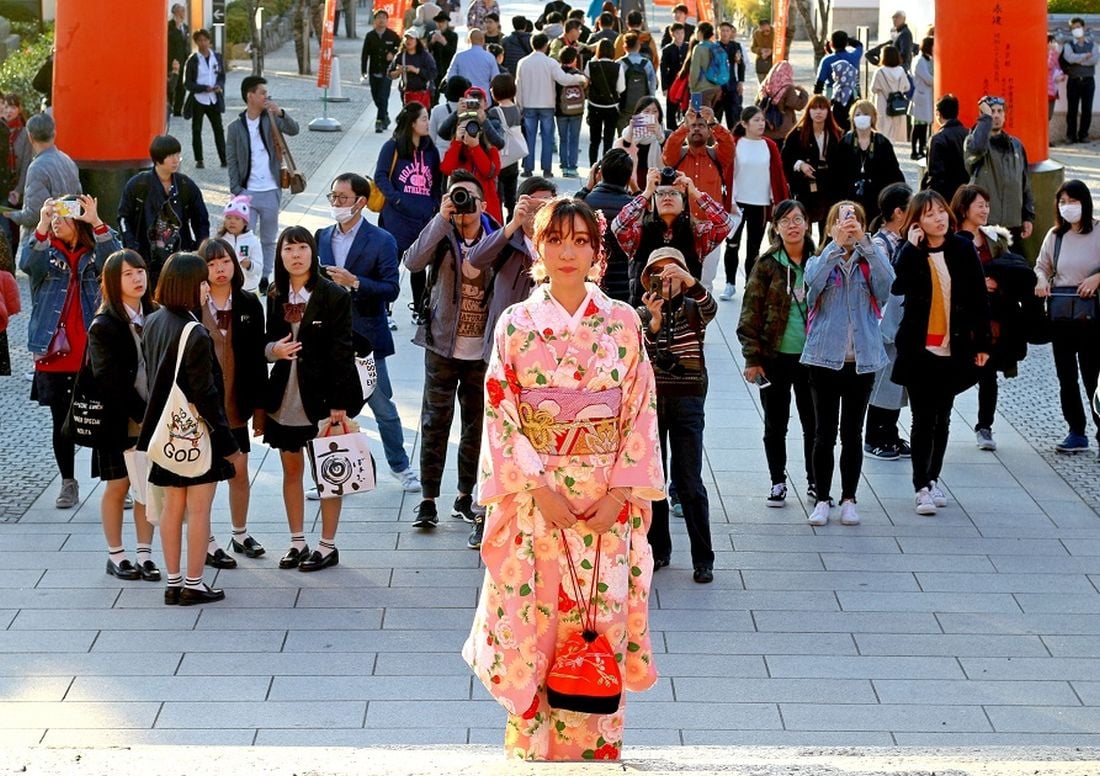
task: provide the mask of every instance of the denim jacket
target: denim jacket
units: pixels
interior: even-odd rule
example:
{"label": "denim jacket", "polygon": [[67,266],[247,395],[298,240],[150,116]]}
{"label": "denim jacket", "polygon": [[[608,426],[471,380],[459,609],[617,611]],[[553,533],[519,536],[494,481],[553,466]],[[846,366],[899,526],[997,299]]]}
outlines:
{"label": "denim jacket", "polygon": [[804,364],[838,370],[844,367],[850,326],[857,374],[873,373],[886,365],[887,359],[879,327],[882,309],[889,298],[894,275],[890,262],[880,247],[865,234],[854,247],[852,261],[857,262],[849,276],[841,267],[845,251],[838,245],[830,242],[819,255],[807,261],[805,273],[810,311],[806,341],[801,360]]}
{"label": "denim jacket", "polygon": [[[64,308],[71,275],[70,264],[65,254],[53,241],[52,237],[46,241],[34,241],[25,248],[21,257],[20,269],[30,277],[32,300],[32,309],[29,323],[28,348],[34,356],[45,354],[56,331]],[[84,253],[80,258],[78,270],[84,326],[89,327],[100,303],[99,276],[108,256],[122,247],[115,232],[109,229],[106,233],[96,235],[95,249]]]}

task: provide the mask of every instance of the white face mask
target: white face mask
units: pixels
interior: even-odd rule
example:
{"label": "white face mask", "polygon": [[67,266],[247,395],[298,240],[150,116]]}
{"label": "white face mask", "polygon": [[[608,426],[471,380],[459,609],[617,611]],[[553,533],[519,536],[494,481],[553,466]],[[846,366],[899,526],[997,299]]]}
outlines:
{"label": "white face mask", "polygon": [[1061,216],[1065,221],[1071,224],[1076,224],[1081,220],[1082,214],[1082,205],[1075,203],[1067,203],[1065,204],[1059,204],[1058,208]]}
{"label": "white face mask", "polygon": [[866,130],[870,128],[872,123],[872,119],[871,116],[861,114],[853,117],[853,123],[857,130]]}
{"label": "white face mask", "polygon": [[1074,38],[1080,39],[1085,36],[1085,32],[1084,28],[1080,27],[1076,27],[1072,30],[1072,34]]}
{"label": "white face mask", "polygon": [[351,207],[340,207],[330,206],[330,215],[336,222],[342,224],[350,220],[355,216],[356,212],[355,208]]}

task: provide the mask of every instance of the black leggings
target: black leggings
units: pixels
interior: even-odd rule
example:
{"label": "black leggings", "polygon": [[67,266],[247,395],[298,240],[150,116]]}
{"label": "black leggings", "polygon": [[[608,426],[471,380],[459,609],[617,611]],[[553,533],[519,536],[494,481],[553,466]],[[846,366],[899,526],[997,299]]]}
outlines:
{"label": "black leggings", "polygon": [[814,478],[818,503],[831,500],[830,492],[834,468],[834,449],[839,428],[841,444],[840,468],[841,472],[841,499],[855,500],[863,460],[862,433],[865,415],[874,380],[874,373],[858,374],[854,363],[848,362],[839,370],[810,366],[810,383],[816,421],[816,427],[813,457]]}
{"label": "black leggings", "polygon": [[726,284],[736,285],[735,278],[739,264],[739,259],[738,255],[743,233],[747,229],[745,272],[746,283],[758,256],[766,229],[765,206],[745,204],[737,202],[737,206],[741,210],[743,218],[726,249],[724,262],[725,266]]}
{"label": "black leggings", "polygon": [[611,149],[615,139],[615,135],[619,112],[617,108],[601,108],[589,105],[587,112],[587,121],[590,131],[589,156],[590,165],[594,165],[602,157],[600,150],[602,140],[603,155]]}
{"label": "black leggings", "polygon": [[764,415],[764,448],[773,485],[786,482],[787,458],[786,440],[790,415],[791,396],[793,392],[803,434],[803,460],[808,483],[814,483],[812,457],[815,435],[814,407],[810,388],[808,367],[800,363],[798,354],[779,354],[764,363],[765,375],[771,384],[759,392]]}
{"label": "black leggings", "polygon": [[912,423],[910,437],[914,491],[918,492],[932,482],[939,479],[948,441],[950,418],[953,407],[954,394],[937,385],[910,385],[908,389]]}
{"label": "black leggings", "polygon": [[927,140],[929,124],[914,124],[912,128],[911,143],[912,155],[925,156],[927,152]]}
{"label": "black leggings", "polygon": [[62,433],[62,428],[68,412],[68,406],[62,403],[50,405],[52,420],[52,445],[59,472],[63,479],[74,479],[75,463],[75,445],[64,437]]}

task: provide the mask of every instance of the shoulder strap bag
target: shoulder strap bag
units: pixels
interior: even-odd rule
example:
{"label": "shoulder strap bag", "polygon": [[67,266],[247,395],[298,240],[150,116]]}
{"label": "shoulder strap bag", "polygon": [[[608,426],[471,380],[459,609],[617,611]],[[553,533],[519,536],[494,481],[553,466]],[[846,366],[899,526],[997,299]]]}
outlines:
{"label": "shoulder strap bag", "polygon": [[[1089,323],[1098,320],[1098,301],[1096,297],[1088,298],[1081,298],[1076,285],[1052,286],[1047,302],[1047,311],[1050,321],[1055,324],[1072,323]],[[1056,277],[1063,235],[1056,235],[1052,265],[1052,280]]]}
{"label": "shoulder strap bag", "polygon": [[178,476],[192,478],[199,477],[209,472],[213,463],[213,452],[208,425],[198,413],[194,405],[188,401],[178,382],[180,370],[190,334],[200,324],[196,321],[190,321],[181,332],[177,348],[177,356],[170,389],[166,402],[149,442],[148,457],[151,462]]}
{"label": "shoulder strap bag", "polygon": [[279,184],[281,189],[289,189],[292,194],[298,194],[305,190],[307,183],[306,177],[297,167],[283,135],[277,124],[275,117],[269,116],[274,140],[276,158],[279,164]]}
{"label": "shoulder strap bag", "polygon": [[112,429],[108,428],[110,422],[106,405],[102,398],[102,391],[93,373],[90,363],[90,347],[86,347],[84,359],[75,381],[72,392],[72,400],[62,428],[62,435],[72,442],[84,447],[95,448],[103,447],[110,441]]}

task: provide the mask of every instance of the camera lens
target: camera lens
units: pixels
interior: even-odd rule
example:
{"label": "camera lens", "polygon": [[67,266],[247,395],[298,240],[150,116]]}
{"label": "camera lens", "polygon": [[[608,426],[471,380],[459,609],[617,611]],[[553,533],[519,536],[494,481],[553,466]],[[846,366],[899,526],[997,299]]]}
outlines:
{"label": "camera lens", "polygon": [[467,134],[471,136],[477,136],[480,132],[480,125],[478,121],[471,120],[466,123],[464,127]]}
{"label": "camera lens", "polygon": [[672,167],[667,166],[661,169],[661,177],[660,181],[661,185],[671,185],[675,182],[677,175],[676,169]]}
{"label": "camera lens", "polygon": [[455,212],[460,214],[473,213],[477,210],[475,199],[468,189],[462,187],[458,187],[451,191],[450,197],[455,209]]}

